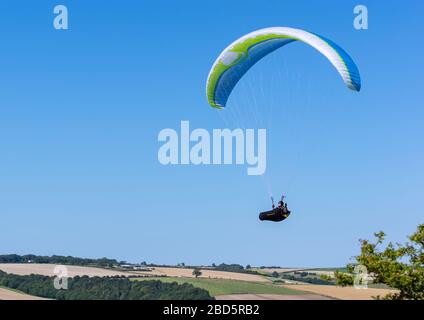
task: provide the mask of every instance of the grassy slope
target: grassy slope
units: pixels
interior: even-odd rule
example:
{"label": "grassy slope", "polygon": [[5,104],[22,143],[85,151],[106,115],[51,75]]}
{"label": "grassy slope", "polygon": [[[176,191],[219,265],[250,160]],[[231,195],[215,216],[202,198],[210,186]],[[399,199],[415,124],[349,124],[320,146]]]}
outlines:
{"label": "grassy slope", "polygon": [[274,285],[273,284],[231,280],[219,279],[187,278],[159,277],[161,278],[138,278],[133,280],[139,281],[158,280],[165,282],[176,282],[180,284],[185,283],[193,284],[193,286],[207,290],[212,296],[234,294],[275,294],[290,295],[305,294],[305,292]]}

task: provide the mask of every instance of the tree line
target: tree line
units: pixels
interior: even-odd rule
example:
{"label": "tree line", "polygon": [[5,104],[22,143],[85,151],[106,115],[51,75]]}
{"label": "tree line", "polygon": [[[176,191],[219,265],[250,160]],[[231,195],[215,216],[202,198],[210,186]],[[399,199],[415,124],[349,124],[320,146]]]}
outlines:
{"label": "tree line", "polygon": [[231,272],[242,273],[246,273],[251,274],[260,275],[260,273],[256,271],[251,269],[250,265],[246,266],[246,268],[243,266],[239,264],[228,264],[222,263],[218,265],[213,264],[212,266],[214,270],[221,271]]}
{"label": "tree line", "polygon": [[83,258],[68,256],[52,255],[54,256],[40,256],[31,254],[25,255],[9,254],[7,255],[0,255],[0,263],[45,263],[50,264],[71,265],[92,266],[107,267],[111,267],[116,265],[126,263],[124,262],[119,262],[115,259],[101,258],[97,259]]}

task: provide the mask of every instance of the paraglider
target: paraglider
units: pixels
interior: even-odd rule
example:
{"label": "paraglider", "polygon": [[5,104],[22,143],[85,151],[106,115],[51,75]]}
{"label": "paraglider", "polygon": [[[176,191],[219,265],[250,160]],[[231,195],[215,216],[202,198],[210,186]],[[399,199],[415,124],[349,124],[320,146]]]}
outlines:
{"label": "paraglider", "polygon": [[[225,48],[216,60],[211,69],[208,76],[206,86],[206,93],[208,102],[213,108],[221,109],[225,108],[230,95],[236,85],[249,69],[264,57],[276,50],[283,47],[288,44],[297,41],[302,42],[314,48],[327,58],[329,62],[333,65],[341,77],[345,85],[350,89],[357,92],[361,91],[361,79],[358,68],[352,58],[340,47],[332,41],[319,35],[304,30],[285,27],[272,27],[255,31],[243,36]],[[272,210],[266,212],[262,212],[259,216],[260,220],[279,222],[285,220],[291,213],[283,199],[279,202],[279,206],[275,208],[273,200]]]}
{"label": "paraglider", "polygon": [[262,221],[267,221],[280,222],[288,218],[291,213],[291,212],[288,208],[287,203],[284,202],[284,200],[285,196],[283,195],[278,203],[278,207],[275,207],[273,197],[271,197],[272,205],[272,210],[260,213],[259,218]]}

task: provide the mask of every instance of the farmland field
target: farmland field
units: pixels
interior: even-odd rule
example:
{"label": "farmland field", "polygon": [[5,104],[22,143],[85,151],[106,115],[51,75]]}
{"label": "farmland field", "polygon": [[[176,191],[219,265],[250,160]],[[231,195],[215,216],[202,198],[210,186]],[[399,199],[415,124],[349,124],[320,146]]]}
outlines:
{"label": "farmland field", "polygon": [[[193,269],[189,268],[165,267],[152,267],[150,271],[123,271],[111,269],[106,269],[94,267],[67,265],[68,275],[70,277],[85,275],[91,277],[97,276],[101,277],[112,276],[128,276],[128,277],[140,275],[141,276],[161,276],[176,277],[193,278]],[[8,263],[10,264],[0,264],[0,270],[9,273],[20,275],[38,274],[48,276],[54,276],[54,269],[56,265],[50,264]],[[223,279],[256,282],[271,282],[264,277],[257,275],[244,273],[228,272],[205,269],[202,269],[202,278]]]}
{"label": "farmland field", "polygon": [[[271,281],[262,276],[253,274],[232,272],[212,270],[208,269],[201,269],[202,274],[199,278],[223,279],[253,282],[260,282],[269,283]],[[169,277],[173,277],[194,278],[193,274],[193,269],[187,268],[159,267],[155,267],[151,274],[160,275],[165,275]]]}
{"label": "farmland field", "polygon": [[381,289],[372,288],[364,289],[356,289],[353,287],[340,287],[324,285],[289,285],[285,286],[296,290],[301,290],[305,291],[338,299],[345,300],[372,300],[373,297],[386,295],[390,293],[396,292],[395,290]]}
{"label": "farmland field", "polygon": [[13,290],[5,288],[0,287],[0,300],[47,300],[47,299],[30,295]]}
{"label": "farmland field", "polygon": [[[51,264],[28,264],[0,264],[0,270],[8,273],[20,275],[24,275],[37,274],[47,276],[55,276],[54,270],[57,265]],[[97,276],[101,277],[108,276],[133,276],[135,273],[124,272],[107,269],[98,268],[94,267],[72,266],[66,266],[68,273],[69,277],[81,276],[85,275],[91,277]]]}
{"label": "farmland field", "polygon": [[264,294],[287,295],[301,295],[305,293],[299,290],[273,285],[270,281],[269,283],[232,280],[220,279],[191,278],[169,277],[159,277],[161,278],[138,279],[133,279],[143,281],[155,279],[165,282],[176,282],[180,284],[185,283],[192,284],[193,286],[207,290],[212,296],[238,294]]}

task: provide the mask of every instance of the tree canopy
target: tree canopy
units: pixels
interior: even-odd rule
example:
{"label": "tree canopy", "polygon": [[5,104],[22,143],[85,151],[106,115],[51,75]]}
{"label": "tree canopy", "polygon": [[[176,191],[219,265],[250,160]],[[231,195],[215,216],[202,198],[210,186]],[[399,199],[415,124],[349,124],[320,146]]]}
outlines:
{"label": "tree canopy", "polygon": [[[359,255],[355,257],[356,263],[348,266],[348,270],[352,273],[356,264],[364,266],[371,277],[374,283],[381,283],[398,290],[396,292],[383,297],[384,299],[403,300],[424,300],[424,224],[421,224],[413,234],[408,237],[410,240],[403,244],[390,242],[385,245],[386,235],[384,232],[375,233],[375,241],[360,240],[361,246],[361,251]],[[354,276],[344,273],[336,272],[336,283],[343,286],[348,285],[352,285],[354,281]]]}

